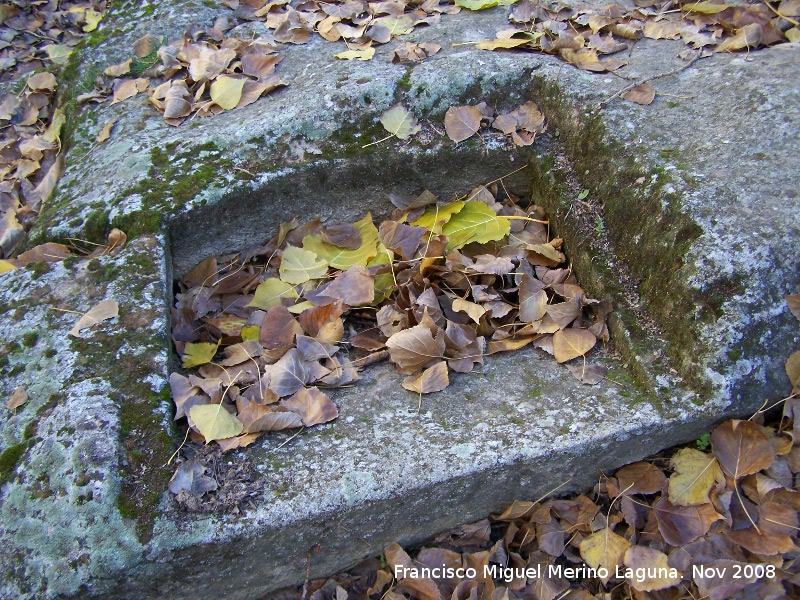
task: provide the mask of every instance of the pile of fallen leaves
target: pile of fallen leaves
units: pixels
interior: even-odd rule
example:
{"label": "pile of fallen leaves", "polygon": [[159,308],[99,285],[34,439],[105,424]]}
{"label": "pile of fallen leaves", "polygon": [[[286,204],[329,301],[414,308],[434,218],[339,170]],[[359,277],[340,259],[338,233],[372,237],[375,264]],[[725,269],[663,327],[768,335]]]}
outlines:
{"label": "pile of fallen leaves", "polygon": [[45,2],[29,0],[5,0],[0,7],[0,81],[10,81],[19,76],[66,63],[73,50],[85,33],[94,31],[103,17],[107,4],[106,0]]}
{"label": "pile of fallen leaves", "polygon": [[[336,54],[336,58],[368,60],[374,56],[375,50],[373,44],[385,44],[399,36],[411,33],[416,26],[436,24],[442,14],[455,14],[461,11],[460,2],[429,0],[422,2],[407,2],[400,0],[388,0],[380,2],[368,2],[361,0],[346,0],[339,2],[290,2],[286,0],[248,0],[244,2],[230,0],[222,3],[232,9],[237,18],[249,21],[262,21],[277,42],[300,44],[308,43],[314,31],[329,42],[343,41],[347,47],[346,51]],[[397,46],[392,61],[405,64],[419,61],[439,51],[440,47],[434,44],[419,44],[408,42]]]}
{"label": "pile of fallen leaves", "polygon": [[793,396],[786,402],[783,419],[773,426],[763,426],[763,413],[749,420],[726,422],[690,446],[670,450],[649,461],[630,464],[601,479],[591,494],[532,502],[517,501],[499,515],[439,535],[409,555],[397,543],[385,547],[382,560],[370,559],[348,573],[306,583],[302,594],[311,600],[380,598],[390,600],[412,597],[420,600],[515,599],[556,600],[712,598],[797,598],[800,592],[797,540],[800,504],[797,479],[800,468],[800,400]]}
{"label": "pile of fallen leaves", "polygon": [[[800,519],[800,350],[791,355],[784,366],[792,386],[791,395],[746,420],[729,420],[692,443],[666,450],[652,459],[623,466],[611,476],[602,475],[592,493],[532,502],[516,501],[499,515],[443,533],[409,554],[396,543],[386,547],[381,558],[370,558],[350,571],[325,579],[306,581],[301,590],[283,590],[266,598],[302,597],[311,600],[367,599],[472,600],[566,600],[659,599],[795,598],[800,596],[800,564],[797,541]],[[800,321],[800,294],[785,296],[790,311]],[[313,548],[308,553],[309,564],[314,560]],[[782,415],[776,410],[783,403]]]}
{"label": "pile of fallen leaves", "polygon": [[[450,371],[468,373],[487,355],[532,344],[553,355],[559,364],[584,356],[598,341],[609,339],[605,321],[611,302],[588,299],[565,263],[560,239],[549,239],[546,217],[539,206],[520,207],[514,197],[498,203],[496,185],[474,189],[468,197],[440,205],[429,191],[415,198],[391,197],[397,210],[376,228],[369,213],[356,223],[323,226],[318,218],[301,226],[295,219],[265,244],[227,257],[209,257],[182,278],[172,314],[172,336],[184,368],[198,370],[186,376],[173,372],[170,381],[178,419],[186,417],[193,440],[206,443],[216,440],[225,450],[250,445],[262,432],[318,424],[334,419],[339,412],[322,389],[351,385],[359,379],[358,369],[388,358],[405,377],[403,387],[421,395],[446,389]],[[582,362],[569,366],[576,377],[587,384],[600,382],[605,370]]]}
{"label": "pile of fallen leaves", "polygon": [[85,33],[95,30],[105,11],[106,2],[34,2],[26,0],[14,0],[0,5],[0,81],[17,81],[19,88],[17,92],[0,95],[0,258],[9,257],[25,232],[31,228],[43,204],[54,188],[61,171],[59,155],[61,148],[60,131],[64,121],[64,113],[55,108],[54,101],[57,80],[52,71],[65,64],[74,47]]}
{"label": "pile of fallen leaves", "polygon": [[[275,72],[275,67],[283,58],[274,54],[278,46],[261,38],[249,41],[225,37],[224,32],[233,25],[225,19],[219,19],[214,27],[203,30],[191,27],[182,39],[162,46],[160,39],[149,34],[133,42],[133,57],[122,63],[108,67],[104,74],[114,79],[110,85],[102,79],[93,91],[78,97],[78,103],[101,102],[111,95],[113,105],[146,90],[150,101],[161,113],[168,124],[177,126],[193,113],[201,118],[251,104],[259,98],[284,84]],[[151,78],[158,78],[162,83],[151,86]]]}
{"label": "pile of fallen leaves", "polygon": [[800,17],[800,0],[781,0],[775,9],[769,2],[744,5],[731,5],[715,0],[692,1],[636,0],[635,10],[625,11],[616,4],[611,4],[602,9],[570,6],[559,2],[540,2],[536,0],[522,0],[508,16],[515,27],[498,32],[495,40],[477,42],[477,48],[486,50],[517,49],[554,54],[578,68],[596,72],[613,71],[627,64],[612,57],[601,61],[599,56],[614,54],[627,49],[630,43],[643,37],[654,39],[680,39],[693,48],[681,54],[685,58],[691,58],[697,50],[724,52],[752,49],[784,42],[800,41],[800,30],[796,18]]}
{"label": "pile of fallen leaves", "polygon": [[64,115],[60,110],[53,111],[51,103],[57,85],[55,76],[51,73],[44,71],[28,76],[22,91],[18,94],[8,93],[0,97],[0,258],[9,256],[26,231],[31,227],[43,204],[54,188],[61,170],[58,155],[60,148],[59,132],[64,121]]}

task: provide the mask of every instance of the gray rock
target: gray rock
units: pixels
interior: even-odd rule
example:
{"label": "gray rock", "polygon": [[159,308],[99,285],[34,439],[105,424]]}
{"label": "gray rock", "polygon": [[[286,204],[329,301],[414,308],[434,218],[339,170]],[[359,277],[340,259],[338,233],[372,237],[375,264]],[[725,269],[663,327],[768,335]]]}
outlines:
{"label": "gray rock", "polygon": [[[278,70],[289,86],[245,108],[170,128],[141,95],[114,106],[87,107],[72,113],[65,173],[33,233],[32,242],[71,236],[99,242],[110,222],[129,232],[130,244],[114,257],[30,267],[0,277],[0,338],[4,339],[3,393],[24,385],[31,400],[0,420],[2,459],[2,596],[24,598],[64,596],[250,598],[303,579],[309,548],[321,546],[311,563],[312,577],[345,567],[397,540],[406,545],[501,508],[516,498],[536,498],[565,483],[560,492],[587,487],[597,474],[701,434],[722,419],[754,411],[765,398],[781,398],[789,387],[781,364],[798,342],[798,325],[785,308],[783,295],[798,290],[798,211],[798,66],[788,45],[742,55],[714,55],[677,74],[651,81],[660,95],[648,108],[608,98],[629,83],[619,77],[578,71],[552,57],[476,50],[456,43],[489,39],[506,24],[503,9],[450,16],[405,38],[440,43],[443,51],[413,69],[388,63],[394,43],[381,48],[370,62],[336,61],[338,46],[317,40],[286,50]],[[513,192],[530,193],[547,208],[582,284],[595,296],[609,295],[617,308],[612,324],[612,349],[594,351],[614,381],[587,388],[537,350],[490,357],[480,373],[456,376],[447,391],[424,398],[418,418],[415,397],[399,389],[399,376],[386,365],[369,368],[358,386],[332,395],[341,417],[293,439],[274,434],[250,449],[223,456],[221,470],[247,467],[251,474],[240,513],[182,513],[166,489],[176,466],[164,466],[183,438],[172,430],[167,380],[171,355],[167,318],[172,280],[203,257],[262,242],[294,214],[338,221],[391,210],[385,194],[429,189],[443,198],[513,172],[531,159],[529,168],[503,180]],[[192,21],[207,26],[227,10],[185,0],[116,5],[71,71],[73,91],[92,79],[98,70],[127,58],[131,41],[146,31],[174,38]],[[548,132],[529,150],[511,150],[500,137],[455,145],[439,134],[447,107],[486,100],[504,111],[534,99],[548,116]],[[644,40],[634,46],[620,75],[642,77],[678,70],[678,43]],[[378,115],[400,100],[424,123],[424,133],[409,143],[393,140],[362,150],[382,135]],[[66,336],[78,315],[106,297],[119,301],[120,317],[85,331],[79,340]],[[85,159],[98,131],[111,118],[119,119],[115,134]],[[601,212],[584,211],[576,196],[585,188]]]}

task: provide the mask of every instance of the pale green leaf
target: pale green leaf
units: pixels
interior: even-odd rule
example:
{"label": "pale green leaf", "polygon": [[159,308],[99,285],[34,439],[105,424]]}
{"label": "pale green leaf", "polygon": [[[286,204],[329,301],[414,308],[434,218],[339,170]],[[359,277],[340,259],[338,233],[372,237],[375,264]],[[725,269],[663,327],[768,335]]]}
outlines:
{"label": "pale green leaf", "polygon": [[391,15],[378,18],[373,21],[373,25],[381,25],[387,27],[392,36],[396,36],[406,34],[412,32],[414,28],[414,23],[410,16],[406,14],[402,14],[400,15]]}
{"label": "pale green leaf", "polygon": [[65,65],[68,61],[69,57],[73,51],[72,47],[65,45],[52,44],[45,47],[48,57],[54,64],[61,65]]}
{"label": "pale green leaf", "polygon": [[319,258],[315,253],[298,247],[289,246],[284,250],[279,271],[281,280],[287,283],[294,284],[302,284],[312,279],[317,279],[326,275],[328,268],[328,262]]}
{"label": "pale green leaf", "polygon": [[397,137],[404,140],[416,133],[420,130],[416,117],[399,103],[383,112],[379,120],[388,132]]}
{"label": "pale green leaf", "polygon": [[205,439],[206,444],[214,440],[225,439],[237,436],[243,431],[244,426],[237,418],[233,416],[224,409],[221,404],[208,404],[204,405],[195,405],[190,408],[189,413],[189,417],[197,430],[202,434]]}
{"label": "pale green leaf", "polygon": [[211,100],[216,104],[226,110],[231,110],[237,106],[241,98],[244,85],[246,81],[245,79],[239,79],[221,75],[211,84],[210,92]]}
{"label": "pale green leaf", "polygon": [[334,269],[346,270],[355,265],[365,266],[378,252],[378,231],[373,223],[371,214],[367,213],[363,219],[353,224],[361,236],[361,246],[353,250],[344,249],[322,241],[319,236],[306,236],[303,240],[303,248],[315,253],[318,257],[327,261]]}
{"label": "pale green leaf", "polygon": [[436,234],[441,233],[442,226],[450,220],[452,216],[462,210],[465,204],[465,201],[456,201],[440,206],[435,206],[427,209],[423,215],[418,219],[410,224],[412,225],[425,228],[432,231]]}
{"label": "pale green leaf", "polygon": [[509,220],[498,217],[492,208],[482,202],[466,202],[464,206],[458,213],[454,214],[442,228],[442,233],[448,237],[447,251],[458,249],[469,243],[475,242],[482,243],[499,240],[508,235],[510,228]]}
{"label": "pale green leaf", "polygon": [[298,297],[295,287],[277,278],[270,278],[259,284],[256,290],[253,299],[248,306],[264,310],[267,310],[273,306],[281,304],[281,299],[286,298],[293,299]]}
{"label": "pale green leaf", "polygon": [[187,343],[185,346],[182,361],[183,368],[190,368],[211,362],[218,348],[218,344],[202,342],[196,343]]}

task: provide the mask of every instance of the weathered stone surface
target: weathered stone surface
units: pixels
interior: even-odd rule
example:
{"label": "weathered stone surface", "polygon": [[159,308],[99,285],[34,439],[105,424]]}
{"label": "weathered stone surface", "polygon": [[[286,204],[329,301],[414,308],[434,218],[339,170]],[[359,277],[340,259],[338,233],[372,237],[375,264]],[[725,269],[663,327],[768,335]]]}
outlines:
{"label": "weathered stone surface", "polygon": [[[302,580],[308,548],[320,544],[312,575],[340,569],[396,539],[406,544],[495,510],[517,497],[535,498],[570,479],[563,491],[589,485],[596,474],[705,431],[718,419],[750,410],[786,391],[782,363],[789,348],[798,347],[798,328],[784,307],[782,295],[798,290],[799,224],[795,205],[800,173],[796,151],[800,68],[784,46],[743,55],[715,55],[678,74],[651,82],[662,95],[648,108],[614,99],[597,111],[597,105],[627,84],[615,76],[581,72],[548,56],[486,52],[450,44],[492,38],[506,23],[503,9],[447,17],[407,39],[440,43],[443,51],[413,69],[388,63],[393,44],[380,48],[372,62],[335,61],[339,47],[318,41],[285,50],[279,71],[290,86],[243,109],[169,128],[141,95],[117,105],[72,110],[65,174],[33,236],[39,240],[72,236],[99,242],[111,222],[125,229],[133,241],[116,257],[31,268],[0,277],[3,394],[24,384],[32,400],[0,420],[3,597],[94,595],[113,597],[249,597]],[[370,368],[359,386],[334,394],[341,417],[278,448],[286,437],[274,436],[225,460],[252,464],[257,491],[243,515],[181,514],[165,489],[173,467],[162,466],[181,440],[170,430],[167,305],[173,270],[180,274],[204,256],[264,241],[282,219],[320,217],[337,220],[390,210],[385,193],[429,188],[443,198],[504,175],[526,163],[531,152],[510,151],[501,140],[455,144],[435,133],[448,106],[486,100],[505,111],[529,99],[536,100],[548,116],[549,130],[532,149],[532,166],[505,183],[546,205],[582,282],[596,295],[611,294],[619,310],[612,334],[616,354],[596,353],[619,383],[582,388],[567,371],[533,350],[488,359],[482,373],[456,376],[448,391],[426,398],[416,420],[416,398],[399,389],[399,376],[386,366]],[[192,21],[207,27],[225,10],[185,1],[119,5],[84,45],[66,100],[105,66],[126,59],[131,41],[147,30],[174,38]],[[410,143],[391,141],[362,151],[362,145],[380,138],[379,113],[399,100],[432,126]],[[629,77],[671,72],[681,65],[676,44],[644,40],[636,44],[621,74]],[[120,316],[71,340],[66,333],[78,316],[50,309],[85,311],[106,297],[120,302]],[[603,203],[603,228],[575,202],[583,187]],[[113,136],[84,159],[98,131],[111,117],[119,120]],[[642,310],[626,305],[629,289],[619,283],[620,268],[638,285]],[[655,331],[642,327],[641,314],[653,321]]]}

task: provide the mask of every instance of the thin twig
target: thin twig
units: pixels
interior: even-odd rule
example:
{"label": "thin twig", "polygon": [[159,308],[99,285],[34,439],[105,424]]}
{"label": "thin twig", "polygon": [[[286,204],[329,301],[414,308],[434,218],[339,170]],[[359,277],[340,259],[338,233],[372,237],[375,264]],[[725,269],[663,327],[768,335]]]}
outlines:
{"label": "thin twig", "polygon": [[699,53],[686,64],[672,71],[646,77],[631,84],[621,89],[598,104],[596,108],[598,110],[603,108],[613,99],[638,86],[651,81],[665,77],[676,75],[691,67],[697,61],[711,55],[705,55]]}

